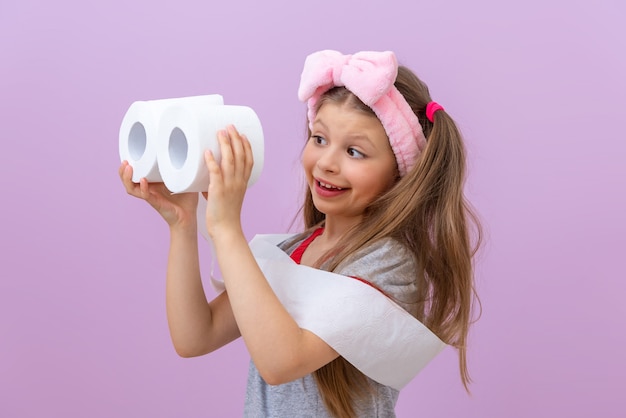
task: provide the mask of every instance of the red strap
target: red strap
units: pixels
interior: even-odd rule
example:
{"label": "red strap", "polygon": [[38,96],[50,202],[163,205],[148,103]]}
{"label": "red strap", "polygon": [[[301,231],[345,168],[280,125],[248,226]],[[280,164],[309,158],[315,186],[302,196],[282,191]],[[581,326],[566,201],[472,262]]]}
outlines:
{"label": "red strap", "polygon": [[359,277],[353,276],[348,276],[359,281],[370,286],[371,287],[375,289],[384,295],[388,297],[390,297],[384,291],[372,283],[366,280]]}
{"label": "red strap", "polygon": [[[324,228],[318,228],[293,251],[290,256],[297,264],[301,264],[301,259],[304,253],[312,241],[317,237],[323,232]],[[363,283],[368,285],[377,290],[386,296],[388,296],[386,293],[375,285],[364,279],[354,276],[348,276],[360,281]]]}
{"label": "red strap", "polygon": [[306,239],[291,253],[291,257],[297,264],[301,264],[301,259],[304,253],[312,241],[323,232],[324,228],[318,228]]}

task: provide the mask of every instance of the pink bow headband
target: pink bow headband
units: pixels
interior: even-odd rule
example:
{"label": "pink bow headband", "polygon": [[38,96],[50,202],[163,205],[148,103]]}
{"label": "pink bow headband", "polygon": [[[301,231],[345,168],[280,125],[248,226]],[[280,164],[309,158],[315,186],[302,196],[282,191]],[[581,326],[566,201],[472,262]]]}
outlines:
{"label": "pink bow headband", "polygon": [[[309,125],[311,127],[316,115],[315,107],[322,94],[336,86],[344,86],[374,111],[386,131],[392,149],[395,155],[400,176],[404,176],[415,164],[419,155],[427,143],[418,119],[407,102],[394,85],[398,71],[398,65],[394,53],[390,51],[380,52],[365,51],[350,55],[344,55],[337,51],[325,50],[310,54],[306,59],[298,92],[299,100],[307,102]],[[429,118],[432,122],[432,112],[444,108],[431,101]],[[440,108],[432,107],[432,103]]]}

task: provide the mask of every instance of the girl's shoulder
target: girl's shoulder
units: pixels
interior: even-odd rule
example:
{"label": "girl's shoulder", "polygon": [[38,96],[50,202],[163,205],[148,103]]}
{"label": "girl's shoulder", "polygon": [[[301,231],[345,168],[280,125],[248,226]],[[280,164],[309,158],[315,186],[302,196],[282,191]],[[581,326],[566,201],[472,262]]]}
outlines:
{"label": "girl's shoulder", "polygon": [[415,302],[418,296],[417,279],[418,266],[414,255],[405,245],[393,238],[387,237],[371,243],[354,253],[338,266],[335,272],[340,274],[359,278],[373,284],[406,310],[415,315]]}
{"label": "girl's shoulder", "polygon": [[389,270],[414,271],[416,267],[415,257],[407,247],[399,241],[391,237],[386,237],[381,239],[371,242],[354,253],[337,267],[342,270],[353,268],[358,268],[361,270],[370,270],[374,271]]}
{"label": "girl's shoulder", "polygon": [[295,234],[288,238],[278,244],[278,247],[282,249],[285,253],[290,254],[304,242],[312,233],[311,231],[306,231],[304,232]]}
{"label": "girl's shoulder", "polygon": [[[401,242],[391,237],[387,237],[372,242],[354,253],[338,265],[334,272],[343,275],[358,278],[373,285],[410,313],[416,316],[417,312],[416,301],[418,297],[417,278],[417,264],[414,254]],[[290,256],[313,232],[309,230],[291,237],[277,245]]]}

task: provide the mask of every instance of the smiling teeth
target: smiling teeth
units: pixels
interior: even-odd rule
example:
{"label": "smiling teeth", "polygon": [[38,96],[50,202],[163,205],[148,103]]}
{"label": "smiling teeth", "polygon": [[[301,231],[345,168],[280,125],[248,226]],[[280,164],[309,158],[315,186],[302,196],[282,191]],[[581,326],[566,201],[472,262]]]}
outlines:
{"label": "smiling teeth", "polygon": [[319,182],[320,186],[324,187],[324,188],[340,190],[344,190],[342,188],[338,187],[328,184],[324,183],[320,181]]}

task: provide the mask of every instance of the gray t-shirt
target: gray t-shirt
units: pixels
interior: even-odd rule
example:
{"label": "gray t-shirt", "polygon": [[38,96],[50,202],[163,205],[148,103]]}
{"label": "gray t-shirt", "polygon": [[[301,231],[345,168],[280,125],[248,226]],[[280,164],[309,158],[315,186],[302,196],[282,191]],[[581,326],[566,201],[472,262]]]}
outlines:
{"label": "gray t-shirt", "polygon": [[[352,256],[335,270],[335,273],[361,278],[376,286],[403,308],[415,316],[417,307],[415,303],[417,296],[417,289],[415,283],[415,260],[405,247],[393,239],[388,238],[372,244]],[[314,378],[311,374],[291,382],[274,386],[269,385],[263,380],[253,362],[251,360],[249,372],[244,414],[245,418],[292,418],[296,417],[325,418],[332,418],[327,411],[320,395]],[[396,389],[380,384],[368,378],[372,388],[372,395],[357,406],[357,417],[367,418],[374,417],[388,418],[395,417],[394,409],[399,393]],[[286,242],[279,246],[290,255],[300,245],[301,241]]]}

